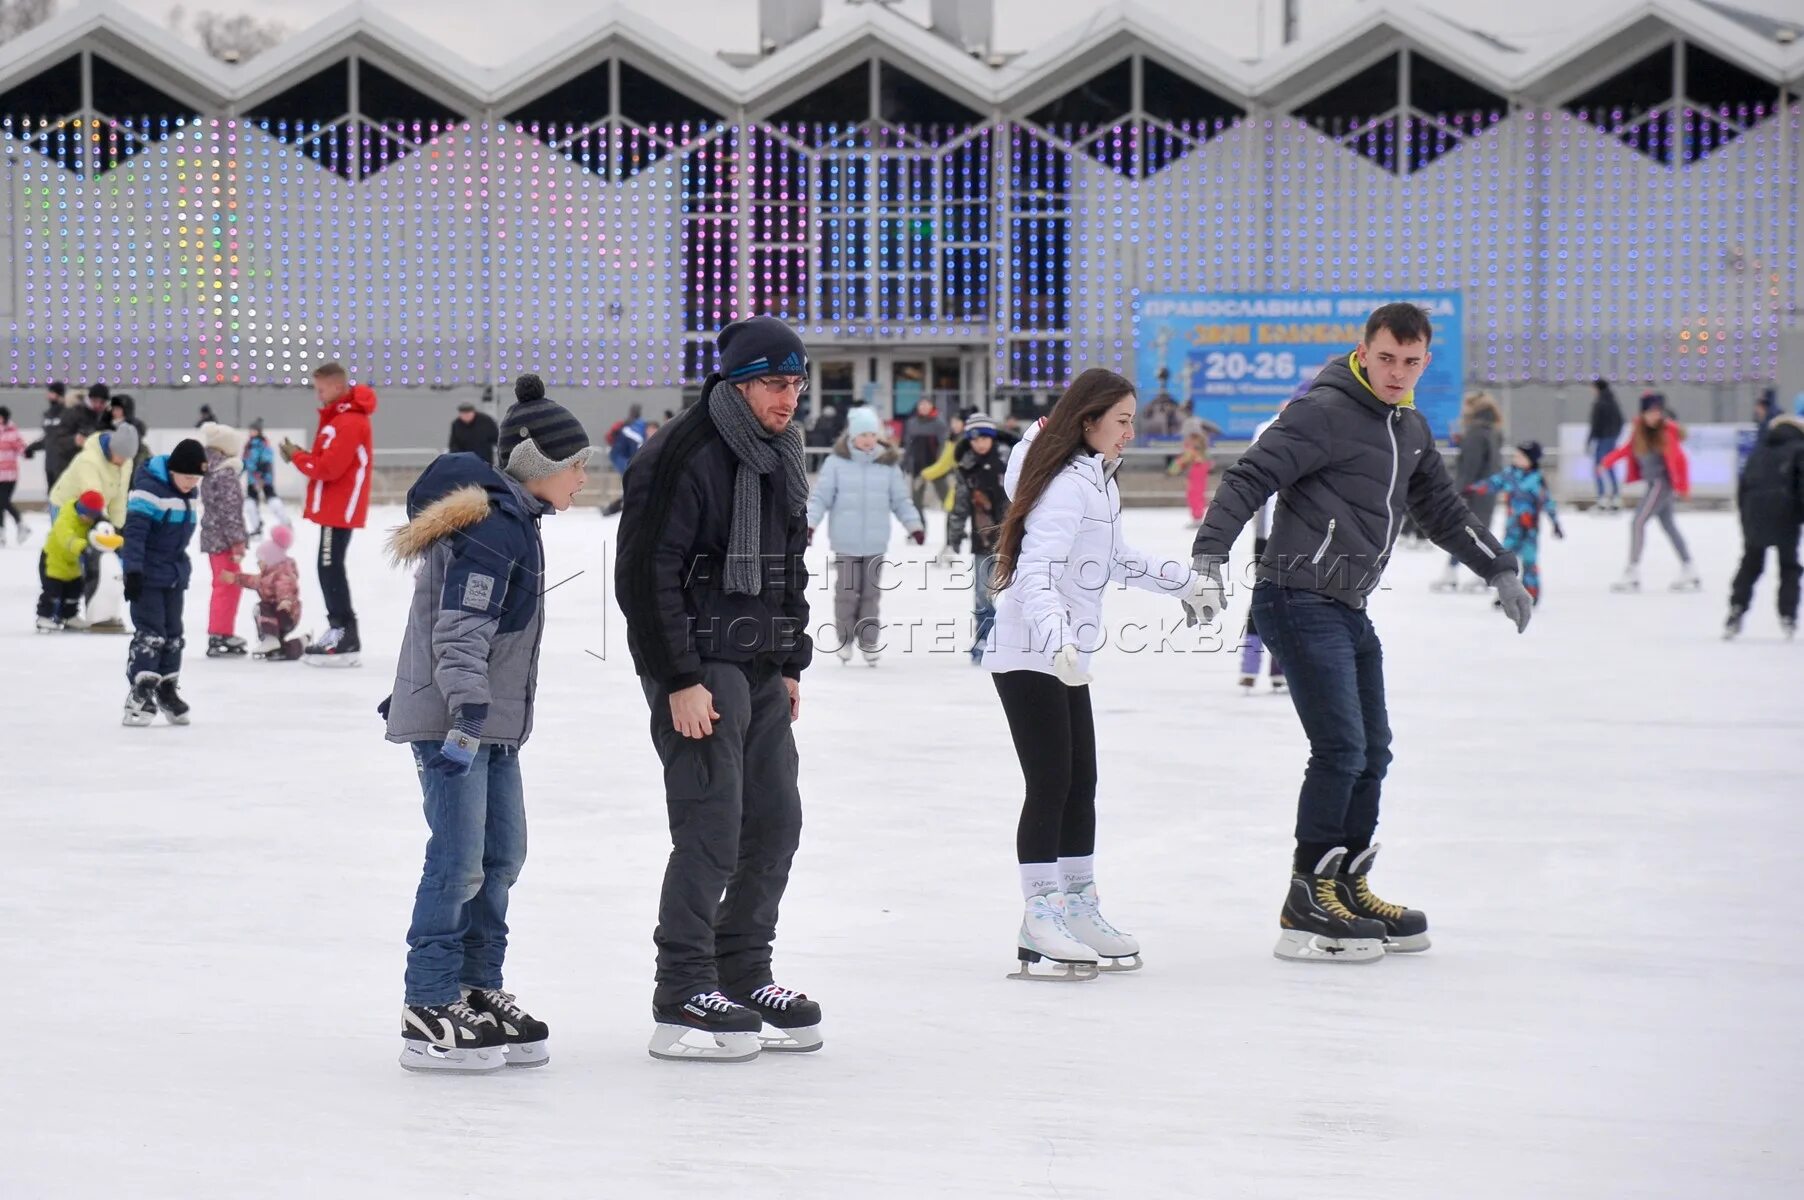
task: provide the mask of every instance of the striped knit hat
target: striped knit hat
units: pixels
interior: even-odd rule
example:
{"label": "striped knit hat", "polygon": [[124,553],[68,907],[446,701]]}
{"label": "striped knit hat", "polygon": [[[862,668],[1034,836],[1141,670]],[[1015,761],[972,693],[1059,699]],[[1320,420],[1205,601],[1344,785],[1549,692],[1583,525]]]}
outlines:
{"label": "striped knit hat", "polygon": [[503,471],[520,482],[551,475],[577,462],[586,462],[591,451],[588,434],[576,417],[565,408],[546,398],[542,381],[535,374],[524,374],[516,380],[514,389],[517,401],[503,418],[498,454]]}

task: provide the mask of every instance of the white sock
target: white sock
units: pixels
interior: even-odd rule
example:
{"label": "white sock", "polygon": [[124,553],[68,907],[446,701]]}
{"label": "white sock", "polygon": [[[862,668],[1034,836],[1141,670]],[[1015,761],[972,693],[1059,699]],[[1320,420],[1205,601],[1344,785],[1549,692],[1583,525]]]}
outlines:
{"label": "white sock", "polygon": [[1030,900],[1037,896],[1049,895],[1060,890],[1060,873],[1058,864],[1052,863],[1019,863],[1020,880],[1024,899]]}
{"label": "white sock", "polygon": [[1068,892],[1080,891],[1083,887],[1094,882],[1094,854],[1078,857],[1060,857],[1057,866],[1061,890]]}

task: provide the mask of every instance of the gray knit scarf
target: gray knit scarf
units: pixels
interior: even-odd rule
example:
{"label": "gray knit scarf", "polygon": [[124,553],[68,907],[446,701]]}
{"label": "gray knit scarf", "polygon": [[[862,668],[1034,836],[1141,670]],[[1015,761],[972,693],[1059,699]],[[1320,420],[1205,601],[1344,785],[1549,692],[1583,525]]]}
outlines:
{"label": "gray knit scarf", "polygon": [[760,424],[737,387],[724,380],[716,384],[708,398],[709,415],[725,442],[738,459],[727,561],[725,567],[725,590],[729,593],[757,595],[761,592],[764,574],[762,567],[760,477],[780,468],[787,480],[787,496],[792,515],[805,510],[808,493],[803,436],[794,422],[781,434],[771,434]]}

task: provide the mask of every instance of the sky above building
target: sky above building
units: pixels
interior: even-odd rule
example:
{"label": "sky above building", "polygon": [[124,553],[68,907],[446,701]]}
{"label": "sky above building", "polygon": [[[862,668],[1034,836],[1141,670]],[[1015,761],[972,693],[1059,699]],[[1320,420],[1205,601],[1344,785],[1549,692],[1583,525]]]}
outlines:
{"label": "sky above building", "polygon": [[[371,5],[412,26],[479,66],[500,66],[595,12],[596,0],[454,0],[369,0]],[[1236,58],[1251,59],[1272,51],[1279,43],[1280,0],[1138,0],[1143,10],[1170,20],[1174,26]],[[1620,7],[1619,0],[1512,0],[1502,7],[1494,0],[1426,0],[1422,8],[1524,45],[1542,46],[1584,25],[1589,18]],[[695,45],[714,50],[750,52],[758,45],[758,0],[620,0]],[[1093,19],[1102,5],[1096,0],[996,0],[996,50],[1003,52],[1032,50],[1038,40]],[[310,25],[337,6],[306,0],[188,0],[188,11],[250,12],[282,22],[293,32]],[[1331,27],[1366,5],[1366,0],[1302,0],[1302,32]],[[1771,17],[1804,19],[1804,0],[1737,0],[1739,7]],[[125,4],[152,21],[165,22],[174,0],[124,0]],[[827,22],[858,9],[854,0],[825,0]],[[901,0],[899,9],[924,23],[929,0]]]}

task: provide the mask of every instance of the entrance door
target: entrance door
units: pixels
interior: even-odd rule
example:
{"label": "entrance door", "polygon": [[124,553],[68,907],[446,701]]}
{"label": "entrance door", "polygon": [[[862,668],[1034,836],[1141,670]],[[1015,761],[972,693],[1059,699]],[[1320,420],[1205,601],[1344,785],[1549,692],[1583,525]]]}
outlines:
{"label": "entrance door", "polygon": [[891,402],[890,412],[896,419],[904,421],[913,414],[920,400],[929,393],[929,360],[922,358],[889,357],[885,362],[885,372],[888,376],[888,395]]}

